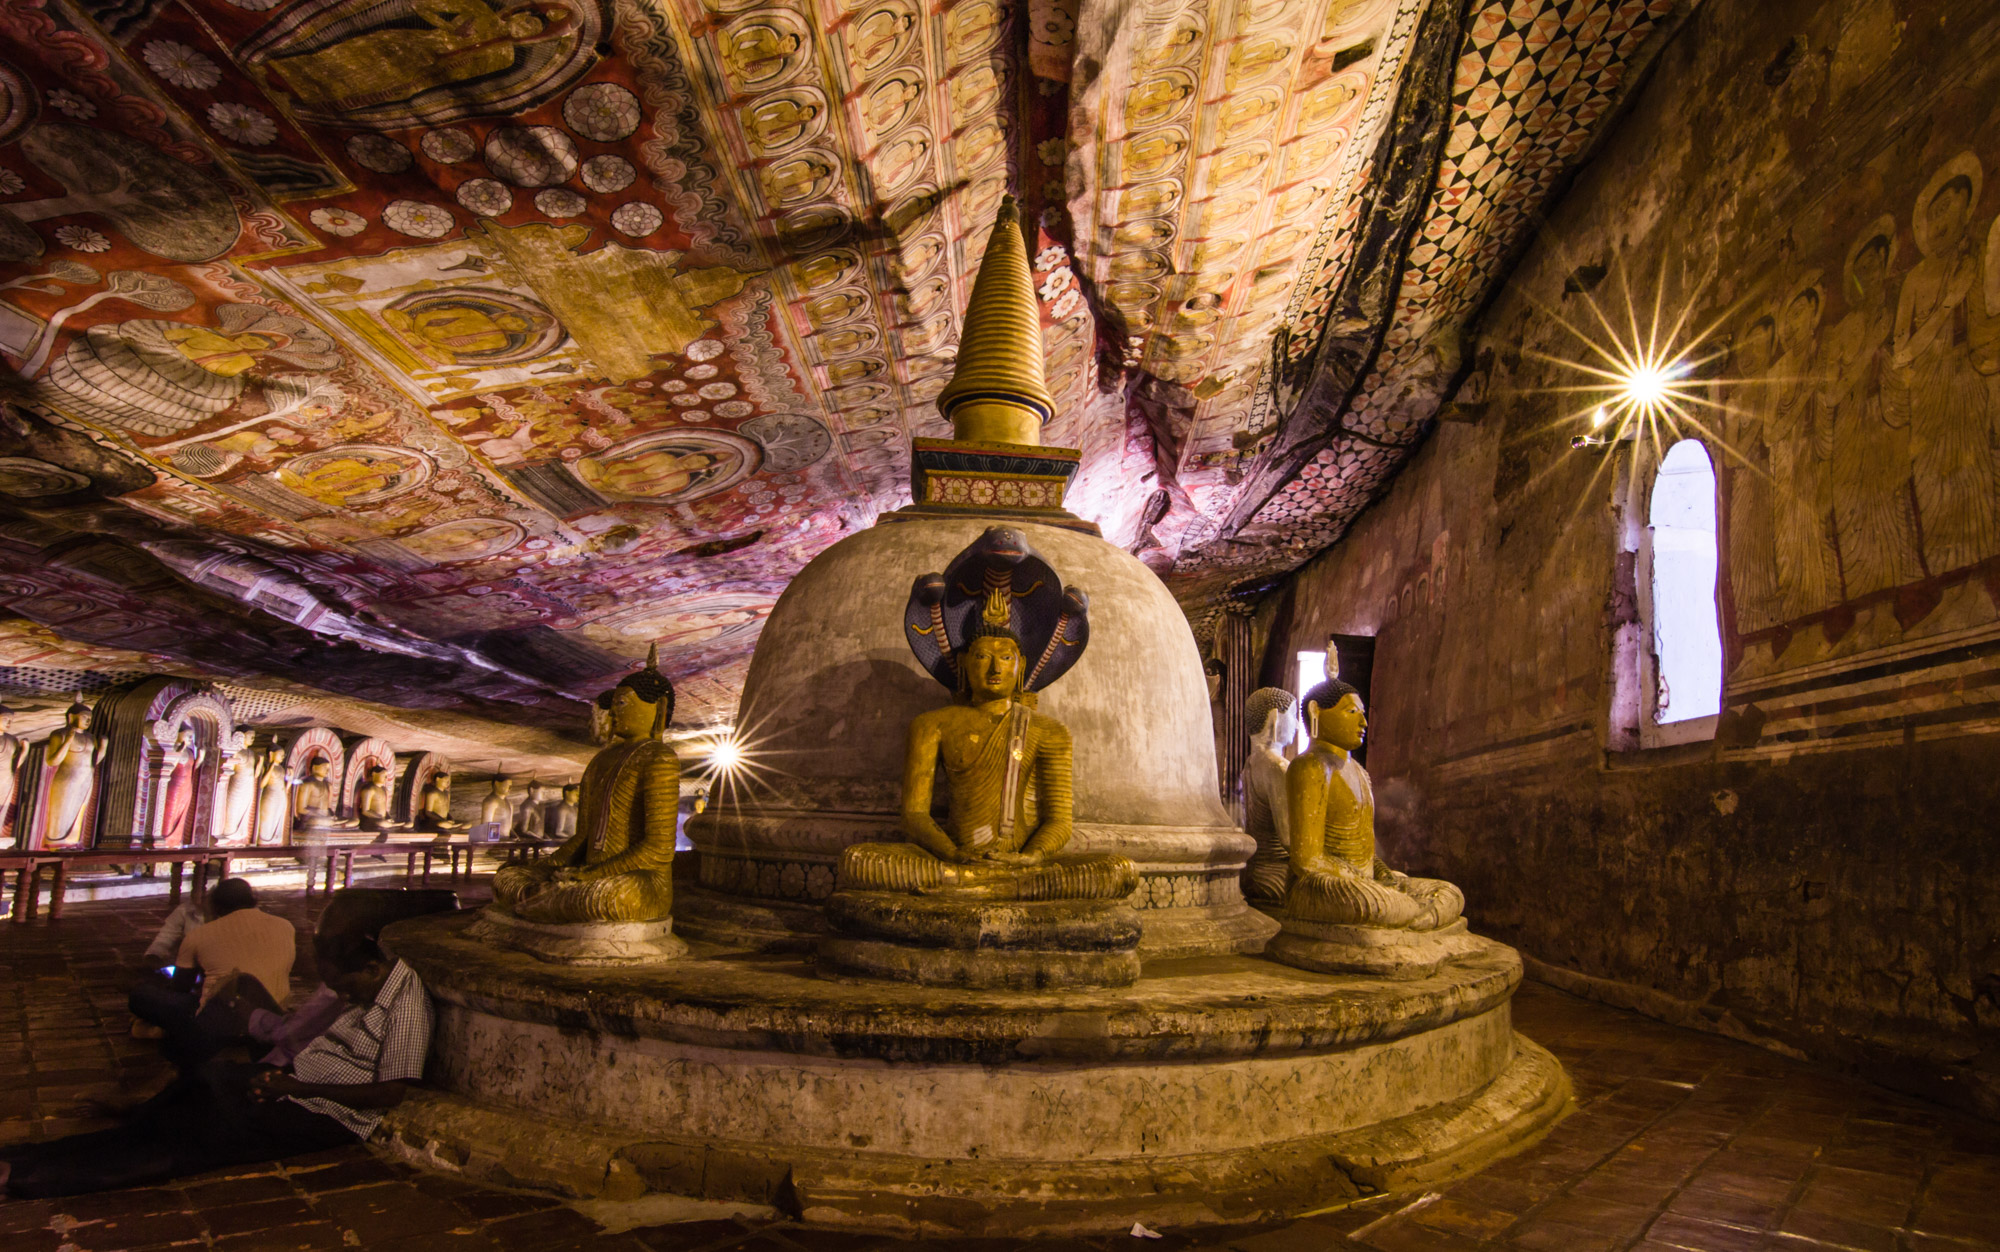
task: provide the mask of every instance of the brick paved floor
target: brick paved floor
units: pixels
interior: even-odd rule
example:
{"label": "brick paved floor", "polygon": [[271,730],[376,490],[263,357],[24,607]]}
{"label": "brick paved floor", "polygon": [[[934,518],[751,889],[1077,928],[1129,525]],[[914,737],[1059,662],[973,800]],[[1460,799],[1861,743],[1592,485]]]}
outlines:
{"label": "brick paved floor", "polygon": [[[1118,1237],[1044,1242],[1034,1248],[1234,1249],[1240,1252],[1527,1250],[1570,1252],[1842,1248],[1886,1252],[2000,1249],[2000,1130],[1730,1041],[1688,1032],[1529,984],[1516,1000],[1516,1024],[1563,1059],[1576,1085],[1580,1109],[1539,1144],[1439,1193],[1395,1199],[1276,1227],[1169,1232],[1159,1241]],[[698,1221],[607,1234],[582,1214],[540,1197],[480,1188],[383,1162],[358,1147],[285,1164],[181,1180],[175,1185],[57,1201],[0,1203],[0,1250],[7,1252],[173,1248],[555,1252],[559,1249],[684,1252],[910,1249],[921,1245],[817,1230],[786,1222]],[[101,1128],[88,1102],[148,1094],[165,1076],[151,1045],[130,1039],[121,982],[166,910],[159,899],[73,906],[62,922],[0,927],[0,1142]],[[270,903],[305,929],[313,911],[295,891]],[[1001,1241],[956,1239],[935,1244],[952,1252],[987,1252]],[[463,893],[467,903],[484,898],[483,883]]]}

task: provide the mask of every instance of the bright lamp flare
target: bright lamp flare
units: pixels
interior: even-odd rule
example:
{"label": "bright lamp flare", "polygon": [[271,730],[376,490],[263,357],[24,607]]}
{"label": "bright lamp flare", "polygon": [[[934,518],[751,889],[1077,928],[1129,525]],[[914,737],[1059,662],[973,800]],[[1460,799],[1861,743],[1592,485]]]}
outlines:
{"label": "bright lamp flare", "polygon": [[743,750],[739,742],[732,736],[715,740],[707,749],[707,763],[717,773],[726,775],[734,772],[742,766],[744,758]]}
{"label": "bright lamp flare", "polygon": [[1651,363],[1643,363],[1634,368],[1625,380],[1622,389],[1622,398],[1633,407],[1644,411],[1659,407],[1669,396],[1671,380],[1666,371]]}

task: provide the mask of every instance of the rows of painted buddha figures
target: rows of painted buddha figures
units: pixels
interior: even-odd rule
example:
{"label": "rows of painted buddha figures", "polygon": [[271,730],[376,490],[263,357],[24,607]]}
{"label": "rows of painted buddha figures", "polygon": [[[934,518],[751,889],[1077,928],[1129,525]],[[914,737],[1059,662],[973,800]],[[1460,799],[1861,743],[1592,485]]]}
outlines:
{"label": "rows of painted buddha figures", "polygon": [[254,847],[328,838],[385,840],[399,833],[536,841],[564,835],[575,823],[576,787],[531,782],[526,797],[512,797],[510,780],[497,778],[475,821],[453,814],[451,766],[435,751],[398,751],[385,739],[342,734],[329,726],[266,732],[238,725],[228,698],[209,684],[163,675],[115,685],[92,705],[77,699],[48,736],[30,742],[6,730],[18,712],[0,704],[0,845],[28,851],[111,848]]}

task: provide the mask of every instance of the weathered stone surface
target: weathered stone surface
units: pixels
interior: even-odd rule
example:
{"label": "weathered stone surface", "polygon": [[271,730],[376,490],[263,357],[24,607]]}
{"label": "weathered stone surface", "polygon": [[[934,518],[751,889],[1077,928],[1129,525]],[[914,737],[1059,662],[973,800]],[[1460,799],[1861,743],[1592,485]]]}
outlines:
{"label": "weathered stone surface", "polygon": [[1140,977],[1140,924],[1136,912],[1123,901],[1071,900],[1043,901],[1002,901],[864,891],[838,891],[827,901],[827,920],[835,933],[820,939],[816,950],[821,977],[885,978],[930,986],[1020,990],[1127,987]]}
{"label": "weathered stone surface", "polygon": [[1470,935],[1463,918],[1440,930],[1425,931],[1331,924],[1287,917],[1281,919],[1283,928],[1266,949],[1265,956],[1295,967],[1326,973],[1343,973],[1407,979],[1433,976],[1445,961],[1474,950],[1481,941]]}
{"label": "weathered stone surface", "polygon": [[[392,1132],[405,1151],[441,1166],[587,1196],[645,1189],[771,1204],[822,1221],[879,1230],[1029,1233],[1117,1227],[1135,1221],[1216,1221],[1292,1211],[1358,1195],[1358,1178],[1445,1174],[1543,1128],[1567,1100],[1561,1067],[1511,1031],[1508,1002],[1520,972],[1512,950],[1479,939],[1430,978],[1396,981],[1315,974],[1243,956],[1155,962],[1145,980],[1088,994],[960,989],[820,979],[811,966],[782,955],[694,950],[687,959],[636,969],[572,970],[481,945],[467,917],[438,917],[391,927],[384,941],[424,979],[438,1009],[428,1094],[397,1109]],[[565,1127],[538,1182],[521,1129],[493,1126],[492,1118]],[[978,963],[1025,955],[1019,948],[908,949]],[[1129,925],[1120,950],[1072,956],[1136,961]]]}
{"label": "weathered stone surface", "polygon": [[538,923],[516,917],[495,906],[487,906],[468,933],[474,937],[529,954],[542,961],[585,967],[613,966],[671,960],[688,952],[686,943],[673,934],[672,918],[643,922]]}
{"label": "weathered stone surface", "polygon": [[1487,941],[1434,978],[1405,981],[1319,975],[1258,958],[1220,957],[1148,962],[1141,984],[1090,996],[966,991],[818,980],[809,962],[789,955],[730,952],[691,942],[688,958],[641,969],[573,970],[494,948],[467,935],[475,915],[463,913],[390,926],[383,943],[418,970],[437,1004],[482,1011],[501,1006],[516,1020],[610,1036],[743,1049],[780,1048],[800,1056],[992,1065],[1031,1059],[1074,1062],[1241,1058],[1364,1046],[1502,1009],[1520,980],[1520,961],[1511,949]]}

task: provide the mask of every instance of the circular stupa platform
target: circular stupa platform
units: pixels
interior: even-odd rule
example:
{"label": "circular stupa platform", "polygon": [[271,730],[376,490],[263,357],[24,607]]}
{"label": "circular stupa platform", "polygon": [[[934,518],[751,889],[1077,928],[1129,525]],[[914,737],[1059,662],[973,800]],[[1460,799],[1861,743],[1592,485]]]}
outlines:
{"label": "circular stupa platform", "polygon": [[1535,1138],[1567,1108],[1569,1084],[1555,1058],[1512,1031],[1509,1003],[1522,969],[1512,949],[1479,939],[1427,979],[1397,980],[1313,973],[1241,954],[1149,961],[1136,985],[1081,993],[962,990],[822,978],[805,956],[692,946],[687,958],[631,969],[566,969],[478,941],[472,913],[418,919],[390,928],[384,942],[420,974],[438,1009],[429,1090],[410,1097],[385,1122],[395,1148],[418,1162],[492,1182],[593,1199],[634,1200],[651,1193],[766,1204],[811,1222],[899,1234],[1032,1235],[1278,1219],[1459,1174]]}

